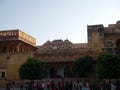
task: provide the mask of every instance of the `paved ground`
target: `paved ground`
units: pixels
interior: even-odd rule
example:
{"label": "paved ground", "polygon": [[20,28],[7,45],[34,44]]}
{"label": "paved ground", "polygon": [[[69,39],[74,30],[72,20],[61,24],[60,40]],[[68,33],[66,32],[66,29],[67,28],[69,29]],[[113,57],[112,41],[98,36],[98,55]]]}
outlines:
{"label": "paved ground", "polygon": [[[20,90],[20,88],[13,88],[15,89],[11,88],[9,89],[12,90]],[[0,88],[0,90],[6,90],[6,88]],[[43,90],[48,90],[46,88]],[[25,90],[27,89],[22,89]],[[76,89],[71,89],[74,90]]]}
{"label": "paved ground", "polygon": [[[20,90],[20,88],[10,88],[10,90]],[[0,90],[6,90],[6,88],[0,88]],[[22,90],[27,90],[25,88]],[[48,90],[46,88],[43,90]]]}
{"label": "paved ground", "polygon": [[[20,90],[20,88],[13,88],[15,89],[11,88],[9,89],[12,90]],[[0,90],[7,90],[4,88],[0,88]],[[24,90],[25,90],[25,89],[24,88]]]}

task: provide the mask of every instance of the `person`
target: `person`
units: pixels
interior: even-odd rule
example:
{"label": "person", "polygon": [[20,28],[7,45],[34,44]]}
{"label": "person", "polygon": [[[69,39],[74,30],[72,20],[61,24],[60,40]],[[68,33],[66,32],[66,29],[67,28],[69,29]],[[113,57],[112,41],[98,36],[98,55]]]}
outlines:
{"label": "person", "polygon": [[10,86],[9,88],[10,84],[8,82],[6,85],[6,90],[10,90]]}
{"label": "person", "polygon": [[73,86],[73,85],[72,81],[69,81],[68,86],[69,86],[69,90],[72,90]]}
{"label": "person", "polygon": [[45,86],[45,84],[42,80],[42,90],[44,90]]}
{"label": "person", "polygon": [[82,89],[83,90],[90,90],[90,88],[86,85],[88,84],[84,83]]}
{"label": "person", "polygon": [[110,84],[111,88],[111,90],[116,90],[116,87],[115,82],[111,82]]}
{"label": "person", "polygon": [[20,90],[23,90],[23,85],[24,87],[23,82],[20,86]]}
{"label": "person", "polygon": [[54,90],[55,84],[54,80],[52,80],[50,84],[51,88],[51,90]]}
{"label": "person", "polygon": [[118,79],[116,82],[116,90],[120,90],[120,83]]}
{"label": "person", "polygon": [[80,90],[82,89],[83,84],[82,80],[81,82],[80,80],[78,85]]}
{"label": "person", "polygon": [[15,90],[15,81],[12,81],[12,86],[13,90]]}
{"label": "person", "polygon": [[50,90],[50,81],[48,79],[47,84],[47,90]]}
{"label": "person", "polygon": [[62,80],[62,90],[64,90],[64,86],[65,86],[64,80]]}
{"label": "person", "polygon": [[58,84],[57,87],[58,85],[58,90],[61,90],[62,89],[61,84],[60,80],[59,82],[58,80]]}
{"label": "person", "polygon": [[100,89],[102,90],[106,90],[106,84],[105,80],[103,80],[100,85]]}
{"label": "person", "polygon": [[42,90],[42,85],[40,81],[39,81],[37,85],[38,89],[38,90]]}

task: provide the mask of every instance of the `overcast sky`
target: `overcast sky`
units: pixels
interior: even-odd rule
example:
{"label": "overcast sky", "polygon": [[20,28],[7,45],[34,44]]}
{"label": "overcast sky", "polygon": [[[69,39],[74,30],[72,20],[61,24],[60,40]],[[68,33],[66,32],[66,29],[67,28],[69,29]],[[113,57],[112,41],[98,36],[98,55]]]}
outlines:
{"label": "overcast sky", "polygon": [[120,0],[0,0],[0,30],[4,30],[19,29],[27,33],[36,38],[37,44],[37,45],[41,45],[43,44],[48,40],[52,41],[56,39],[63,39],[63,40],[67,39],[74,43],[82,43],[87,42],[87,25],[102,24],[105,26],[107,26],[109,24],[114,24],[117,22],[116,21],[120,20]]}

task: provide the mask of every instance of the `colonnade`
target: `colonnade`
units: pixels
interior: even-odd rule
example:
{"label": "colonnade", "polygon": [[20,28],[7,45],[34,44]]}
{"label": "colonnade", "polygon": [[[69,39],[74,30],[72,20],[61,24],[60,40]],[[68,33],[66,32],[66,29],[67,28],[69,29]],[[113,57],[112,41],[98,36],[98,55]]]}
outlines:
{"label": "colonnade", "polygon": [[14,53],[19,52],[17,53],[22,52],[33,52],[35,49],[35,47],[25,43],[21,42],[17,43],[19,42],[14,43],[16,42],[12,42],[10,43],[1,43],[0,46],[0,53]]}

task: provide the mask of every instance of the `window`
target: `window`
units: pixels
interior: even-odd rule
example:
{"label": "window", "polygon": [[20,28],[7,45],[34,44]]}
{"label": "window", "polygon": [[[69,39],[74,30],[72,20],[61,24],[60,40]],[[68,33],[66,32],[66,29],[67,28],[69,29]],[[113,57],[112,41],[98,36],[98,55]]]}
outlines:
{"label": "window", "polygon": [[5,78],[5,72],[2,72],[2,76],[1,74],[2,78]]}
{"label": "window", "polygon": [[108,40],[105,42],[105,46],[108,47],[113,47],[113,41],[112,40]]}

